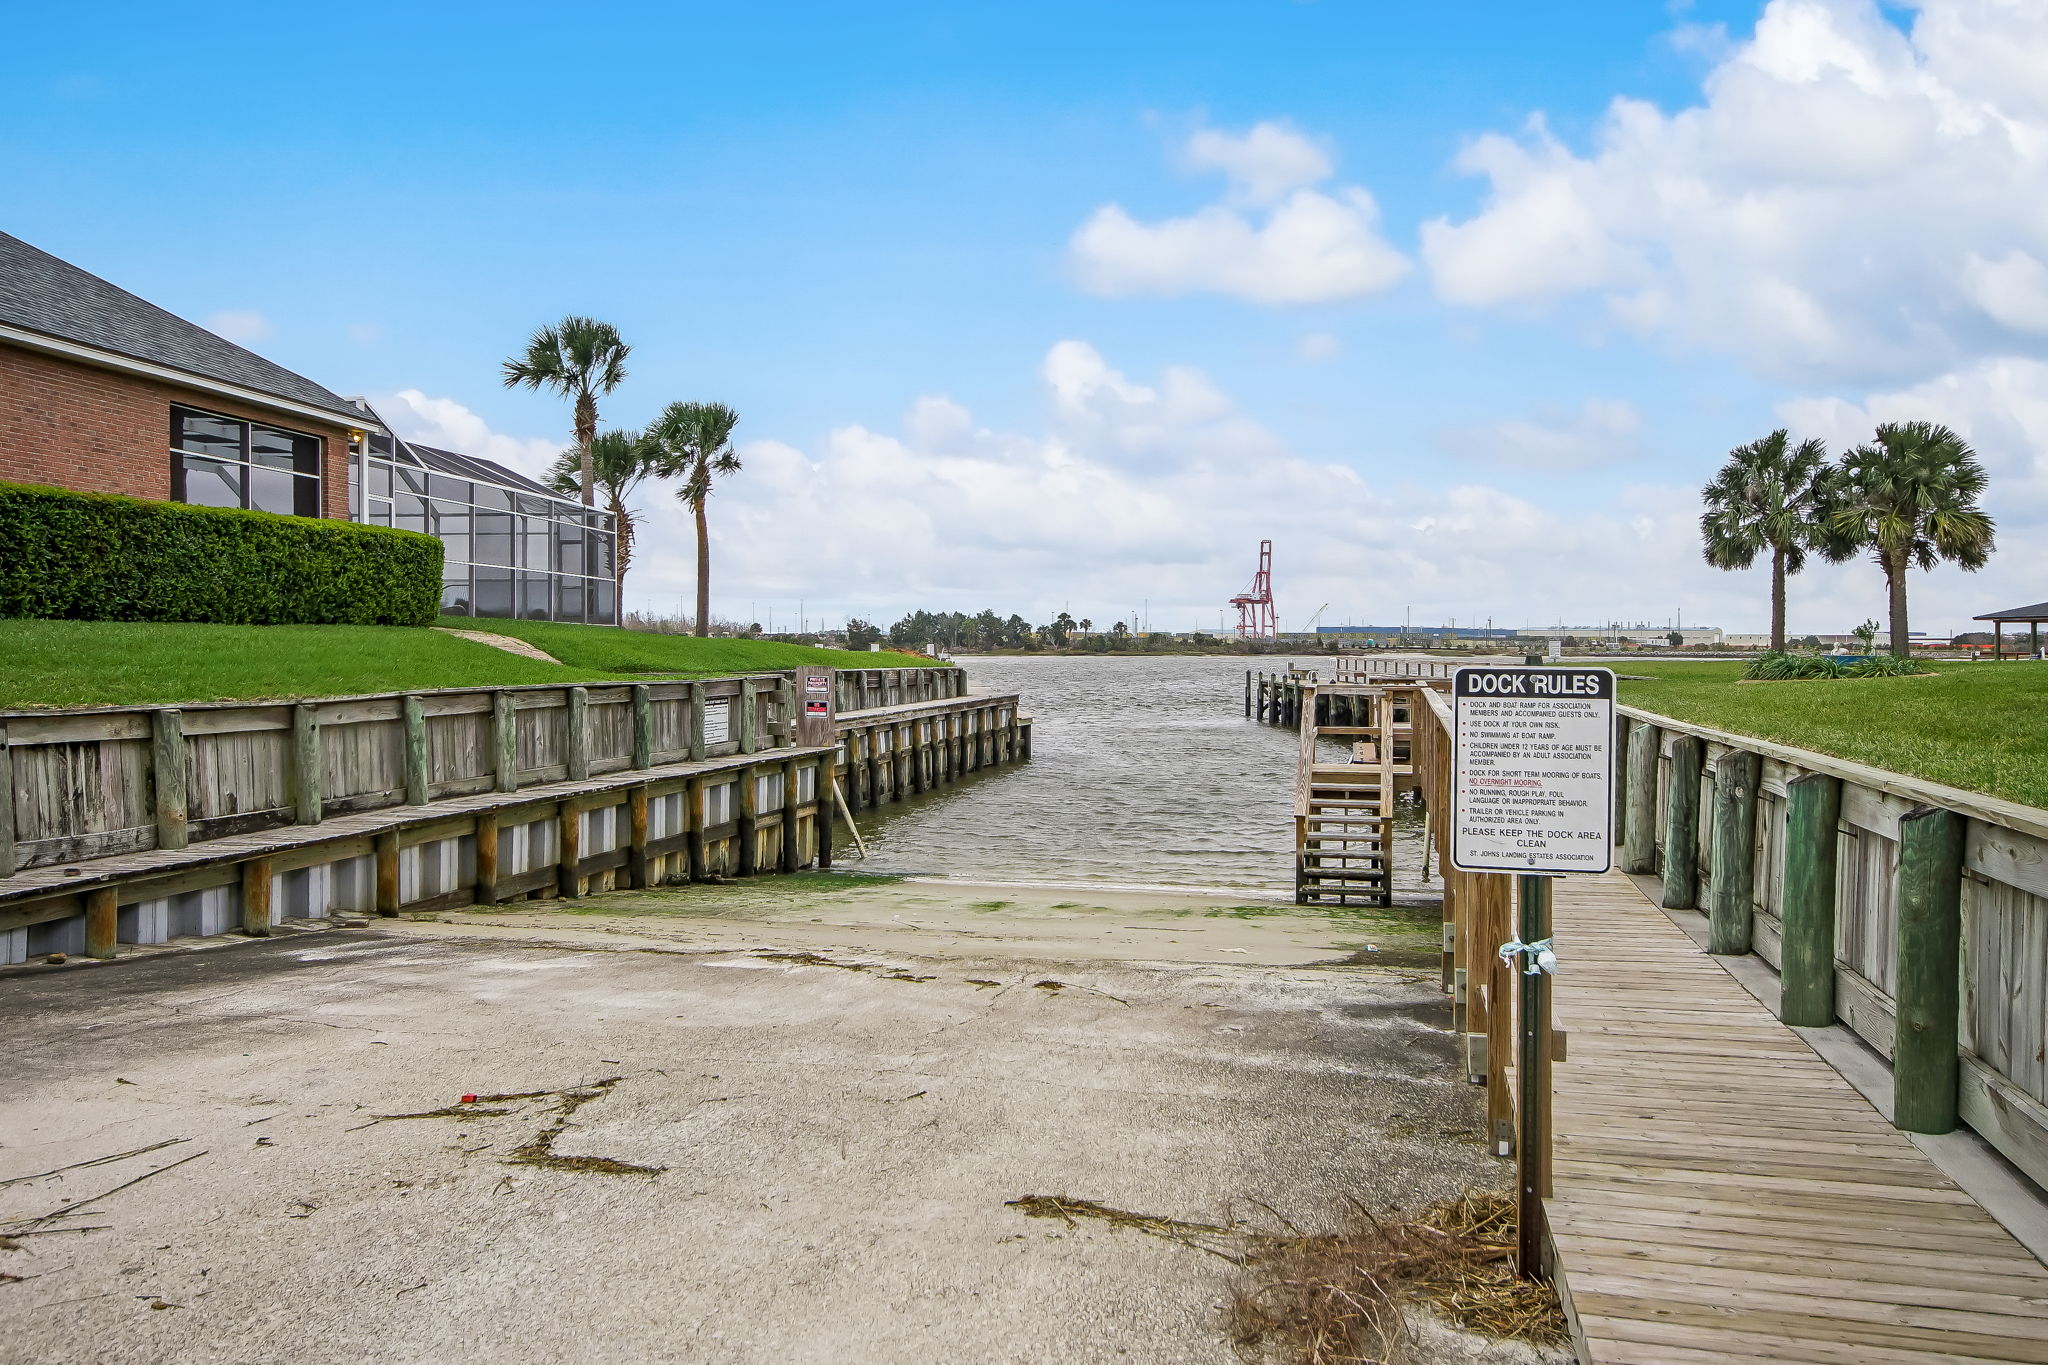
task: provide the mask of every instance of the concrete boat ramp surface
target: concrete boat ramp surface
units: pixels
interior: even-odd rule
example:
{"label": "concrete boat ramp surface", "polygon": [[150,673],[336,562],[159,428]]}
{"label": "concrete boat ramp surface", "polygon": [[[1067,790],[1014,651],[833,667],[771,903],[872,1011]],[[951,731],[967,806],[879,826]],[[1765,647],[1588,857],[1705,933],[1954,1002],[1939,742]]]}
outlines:
{"label": "concrete boat ramp surface", "polygon": [[[1235,1362],[1221,1316],[1235,1269],[1223,1260],[1115,1225],[1028,1218],[1006,1200],[1057,1194],[1164,1217],[1214,1222],[1271,1207],[1310,1229],[1330,1223],[1346,1197],[1404,1211],[1506,1175],[1480,1148],[1475,1092],[1458,1078],[1436,972],[1355,964],[1371,947],[1397,963],[1426,926],[1331,918],[1227,898],[811,879],[804,886],[633,893],[364,930],[334,929],[0,978],[0,1014],[10,1035],[0,1157],[0,1360],[12,1362],[895,1362]],[[1425,1331],[1419,1359],[1534,1360],[1526,1348]]]}

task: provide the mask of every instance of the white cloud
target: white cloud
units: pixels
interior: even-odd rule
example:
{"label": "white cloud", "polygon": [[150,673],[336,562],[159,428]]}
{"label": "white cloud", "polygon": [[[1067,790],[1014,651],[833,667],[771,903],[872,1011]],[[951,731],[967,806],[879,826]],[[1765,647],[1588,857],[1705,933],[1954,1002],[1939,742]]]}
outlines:
{"label": "white cloud", "polygon": [[1341,340],[1336,334],[1326,331],[1317,331],[1305,334],[1297,340],[1295,349],[1297,358],[1305,362],[1318,362],[1334,358],[1341,350]]}
{"label": "white cloud", "polygon": [[375,411],[405,439],[497,462],[532,477],[540,478],[569,442],[537,437],[517,437],[494,432],[484,418],[452,398],[431,397],[416,389],[406,389],[393,394],[372,396],[369,400]]}
{"label": "white cloud", "polygon": [[1923,0],[1909,34],[1888,23],[1871,0],[1770,0],[1749,40],[1736,46],[1706,75],[1701,104],[1668,114],[1640,100],[1615,99],[1586,154],[1565,147],[1537,116],[1517,135],[1484,134],[1463,149],[1457,167],[1489,182],[1484,206],[1462,222],[1440,217],[1422,227],[1422,253],[1441,298],[1473,307],[1541,308],[1574,294],[1594,294],[1616,322],[1638,333],[1731,350],[1763,374],[1787,377],[1906,377],[2011,346],[2015,333],[2040,334],[2048,285],[2032,272],[2048,253],[2048,9],[2016,0]]}
{"label": "white cloud", "polygon": [[210,314],[205,321],[207,329],[226,339],[243,345],[263,340],[274,334],[274,327],[265,315],[256,310],[223,310]]}
{"label": "white cloud", "polygon": [[1242,136],[1213,129],[1201,129],[1191,136],[1181,153],[1184,164],[1196,171],[1222,171],[1230,181],[1233,199],[1258,206],[1277,202],[1293,191],[1320,183],[1334,174],[1334,164],[1323,148],[1282,122],[1260,122]]}
{"label": "white cloud", "polygon": [[1641,453],[1642,416],[1626,401],[1589,398],[1575,411],[1542,407],[1530,417],[1507,418],[1476,424],[1446,427],[1435,434],[1438,448],[1453,456],[1524,469],[1563,471],[1587,469],[1638,457]]}
{"label": "white cloud", "polygon": [[1229,182],[1225,202],[1204,207],[1190,216],[1142,223],[1117,204],[1101,206],[1075,233],[1069,245],[1074,269],[1084,288],[1103,295],[1219,293],[1262,304],[1302,304],[1353,298],[1385,291],[1406,274],[1410,263],[1378,234],[1379,210],[1370,193],[1359,187],[1310,188],[1332,176],[1334,166],[1318,147],[1284,125],[1264,122],[1239,137],[1206,129],[1193,135],[1182,151],[1190,167],[1224,172]]}

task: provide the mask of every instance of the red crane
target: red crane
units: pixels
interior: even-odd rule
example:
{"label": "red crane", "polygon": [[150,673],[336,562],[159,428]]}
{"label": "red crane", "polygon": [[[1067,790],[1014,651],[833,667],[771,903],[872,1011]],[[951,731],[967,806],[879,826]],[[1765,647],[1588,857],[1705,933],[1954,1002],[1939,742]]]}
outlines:
{"label": "red crane", "polygon": [[1239,611],[1238,637],[1271,640],[1276,635],[1276,618],[1271,579],[1272,542],[1264,539],[1260,546],[1258,567],[1249,587],[1230,601]]}

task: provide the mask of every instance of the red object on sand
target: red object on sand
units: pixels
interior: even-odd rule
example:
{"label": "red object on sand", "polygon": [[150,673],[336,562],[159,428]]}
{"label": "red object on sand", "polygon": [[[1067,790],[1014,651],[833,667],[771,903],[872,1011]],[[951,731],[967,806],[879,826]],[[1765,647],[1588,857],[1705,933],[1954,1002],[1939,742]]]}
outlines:
{"label": "red object on sand", "polygon": [[460,1099],[460,1103],[467,1104],[471,1104],[477,1102],[478,1096],[474,1094],[464,1094]]}

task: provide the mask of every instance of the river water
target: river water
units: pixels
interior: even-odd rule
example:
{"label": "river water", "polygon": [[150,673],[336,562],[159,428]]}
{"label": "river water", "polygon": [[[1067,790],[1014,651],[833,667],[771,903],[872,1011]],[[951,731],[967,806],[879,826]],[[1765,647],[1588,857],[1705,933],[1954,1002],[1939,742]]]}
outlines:
{"label": "river water", "polygon": [[[1298,737],[1243,716],[1243,657],[1137,656],[962,657],[974,692],[1021,692],[1024,712],[1034,718],[1032,761],[990,769],[949,787],[859,816],[870,857],[848,867],[983,882],[1067,883],[1130,887],[1214,888],[1242,895],[1292,898],[1293,793]],[[1418,891],[1438,885],[1421,879],[1422,821],[1419,812],[1404,805],[1396,829],[1396,891]],[[1258,659],[1262,671],[1281,671],[1289,661],[1278,656]]]}

